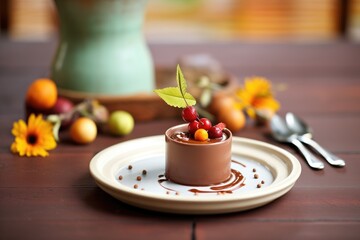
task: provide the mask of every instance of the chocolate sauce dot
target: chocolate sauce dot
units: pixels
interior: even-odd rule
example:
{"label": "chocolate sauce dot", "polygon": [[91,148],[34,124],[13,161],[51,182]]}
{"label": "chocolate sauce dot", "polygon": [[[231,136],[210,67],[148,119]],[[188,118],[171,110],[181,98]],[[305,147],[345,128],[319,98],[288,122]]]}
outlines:
{"label": "chocolate sauce dot", "polygon": [[261,188],[261,184],[257,184],[257,188]]}
{"label": "chocolate sauce dot", "polygon": [[137,189],[138,187],[138,185],[136,183],[134,186],[134,189]]}
{"label": "chocolate sauce dot", "polygon": [[254,174],[254,178],[257,179],[258,179],[259,175],[258,174]]}
{"label": "chocolate sauce dot", "polygon": [[117,178],[120,180],[124,179],[123,178],[123,176],[121,175]]}
{"label": "chocolate sauce dot", "polygon": [[266,182],[263,180],[262,179],[261,184],[264,184]]}
{"label": "chocolate sauce dot", "polygon": [[146,175],[147,173],[146,169],[145,171],[144,169],[142,172],[143,175]]}
{"label": "chocolate sauce dot", "polygon": [[139,181],[141,181],[142,177],[141,179],[141,176],[137,176],[136,180]]}
{"label": "chocolate sauce dot", "polygon": [[254,168],[251,170],[254,172],[256,172],[256,169]]}
{"label": "chocolate sauce dot", "polygon": [[129,165],[128,168],[130,170],[133,168],[132,165]]}

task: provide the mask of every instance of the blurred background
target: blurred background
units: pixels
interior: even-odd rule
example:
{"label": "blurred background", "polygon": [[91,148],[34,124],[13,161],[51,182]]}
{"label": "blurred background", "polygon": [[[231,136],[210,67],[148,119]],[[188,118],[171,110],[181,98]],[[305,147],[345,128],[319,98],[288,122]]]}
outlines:
{"label": "blurred background", "polygon": [[[145,36],[149,42],[192,42],[215,41],[235,41],[239,40],[246,41],[331,41],[339,38],[354,42],[360,42],[360,0],[148,0],[144,30]],[[20,41],[44,41],[58,37],[58,23],[57,16],[53,1],[47,0],[0,0],[0,17],[1,35]]]}

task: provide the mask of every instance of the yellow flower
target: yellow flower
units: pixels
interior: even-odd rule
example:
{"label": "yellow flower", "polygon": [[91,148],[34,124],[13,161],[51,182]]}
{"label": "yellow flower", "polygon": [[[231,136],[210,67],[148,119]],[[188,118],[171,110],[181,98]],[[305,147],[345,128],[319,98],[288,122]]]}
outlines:
{"label": "yellow flower", "polygon": [[271,83],[266,78],[260,77],[254,77],[250,78],[245,78],[245,84],[244,88],[239,89],[236,94],[240,101],[237,106],[241,109],[244,109],[251,118],[255,118],[257,111],[265,110],[269,110],[275,112],[280,108],[279,102],[274,99],[273,94],[271,88]]}
{"label": "yellow flower", "polygon": [[11,150],[13,153],[17,153],[21,156],[28,156],[26,157],[35,156],[40,156],[44,157],[50,154],[46,151],[56,148],[56,142],[54,138],[52,130],[53,126],[50,122],[43,120],[42,115],[35,116],[34,114],[31,114],[28,120],[28,125],[22,120],[17,121],[13,125],[12,133],[15,137],[15,139],[11,146]]}

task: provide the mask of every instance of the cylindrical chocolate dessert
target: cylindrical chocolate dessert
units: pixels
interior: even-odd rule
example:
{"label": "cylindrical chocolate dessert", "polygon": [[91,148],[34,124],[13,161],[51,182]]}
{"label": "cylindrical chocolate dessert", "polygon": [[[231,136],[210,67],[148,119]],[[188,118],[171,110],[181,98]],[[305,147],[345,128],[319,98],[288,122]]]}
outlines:
{"label": "cylindrical chocolate dessert", "polygon": [[223,130],[225,137],[219,141],[213,142],[181,141],[172,137],[177,133],[188,131],[188,124],[183,124],[168,129],[165,134],[166,146],[166,154],[165,177],[171,181],[179,184],[195,186],[208,186],[224,182],[229,179],[231,172],[231,155],[232,133],[227,129]]}

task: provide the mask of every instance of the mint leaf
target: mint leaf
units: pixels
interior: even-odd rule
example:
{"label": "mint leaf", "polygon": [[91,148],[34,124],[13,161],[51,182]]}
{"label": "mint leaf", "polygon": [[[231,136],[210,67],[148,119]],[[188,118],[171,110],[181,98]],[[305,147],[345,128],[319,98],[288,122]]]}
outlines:
{"label": "mint leaf", "polygon": [[156,93],[169,105],[175,107],[182,108],[186,108],[187,106],[191,106],[196,104],[196,101],[194,97],[190,94],[181,92],[181,91],[179,87],[167,87],[169,88],[158,89],[153,91]]}
{"label": "mint leaf", "polygon": [[181,108],[185,108],[196,104],[196,100],[195,99],[191,94],[187,92],[187,84],[179,65],[177,65],[176,76],[177,83],[178,87],[171,87],[160,89],[154,90],[154,92],[158,94],[168,105],[175,107]]}

